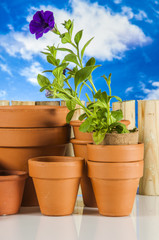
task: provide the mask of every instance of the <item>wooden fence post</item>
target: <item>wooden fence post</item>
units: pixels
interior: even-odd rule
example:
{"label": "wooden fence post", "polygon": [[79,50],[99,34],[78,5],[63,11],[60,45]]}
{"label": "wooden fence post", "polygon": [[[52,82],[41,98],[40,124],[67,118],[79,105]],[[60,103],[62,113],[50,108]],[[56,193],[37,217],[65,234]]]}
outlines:
{"label": "wooden fence post", "polygon": [[136,124],[135,126],[135,100],[130,100],[132,101],[115,102],[113,102],[112,107],[113,111],[120,110],[122,110],[123,114],[123,119],[131,121],[130,122],[130,126],[129,124],[128,129],[132,129],[135,128]]}
{"label": "wooden fence post", "polygon": [[56,106],[60,106],[60,101],[37,101],[36,100],[35,105],[43,105]]}
{"label": "wooden fence post", "polygon": [[22,105],[35,105],[35,101],[11,101],[11,104],[15,106]]}
{"label": "wooden fence post", "polygon": [[9,106],[10,105],[10,101],[6,100],[0,100],[0,106]]}
{"label": "wooden fence post", "polygon": [[140,142],[144,142],[144,174],[140,181],[139,189],[139,193],[143,195],[159,195],[159,100],[142,100],[138,101],[138,120],[139,136],[139,140]]}

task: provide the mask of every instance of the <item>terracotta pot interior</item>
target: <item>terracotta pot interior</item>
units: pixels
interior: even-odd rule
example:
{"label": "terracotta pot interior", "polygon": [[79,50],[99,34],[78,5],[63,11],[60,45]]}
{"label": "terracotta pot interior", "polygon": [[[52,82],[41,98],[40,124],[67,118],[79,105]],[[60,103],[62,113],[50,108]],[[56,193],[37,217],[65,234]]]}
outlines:
{"label": "terracotta pot interior", "polygon": [[52,156],[48,157],[43,157],[33,158],[30,160],[37,162],[42,162],[46,163],[47,162],[52,163],[65,162],[63,163],[70,162],[78,161],[82,161],[84,160],[80,157],[66,157],[60,156],[62,157],[58,156],[57,157],[55,156]]}

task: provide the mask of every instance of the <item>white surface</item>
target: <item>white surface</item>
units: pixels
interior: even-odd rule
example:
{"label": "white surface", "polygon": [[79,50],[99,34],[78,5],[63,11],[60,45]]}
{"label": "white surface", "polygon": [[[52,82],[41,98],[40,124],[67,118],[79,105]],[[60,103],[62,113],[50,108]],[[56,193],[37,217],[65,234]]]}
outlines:
{"label": "white surface", "polygon": [[9,216],[4,216],[0,217],[0,240],[159,240],[159,197],[139,196],[137,195],[133,210],[131,216],[127,217],[122,217],[116,218],[100,216],[97,209],[84,208],[80,207],[76,207],[73,215],[65,217],[47,217],[40,214],[39,208],[21,208],[20,214]]}

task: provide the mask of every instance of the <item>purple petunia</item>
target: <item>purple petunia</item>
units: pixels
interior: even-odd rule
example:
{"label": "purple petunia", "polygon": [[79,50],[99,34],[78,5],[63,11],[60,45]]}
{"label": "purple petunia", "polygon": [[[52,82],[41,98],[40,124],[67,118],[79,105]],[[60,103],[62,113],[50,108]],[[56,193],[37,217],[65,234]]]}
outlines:
{"label": "purple petunia", "polygon": [[53,12],[49,11],[45,11],[45,13],[43,10],[39,11],[38,11],[34,14],[33,19],[30,23],[29,26],[30,32],[33,34],[35,34],[36,38],[37,39],[43,36],[43,33],[46,33],[54,28],[55,24]]}

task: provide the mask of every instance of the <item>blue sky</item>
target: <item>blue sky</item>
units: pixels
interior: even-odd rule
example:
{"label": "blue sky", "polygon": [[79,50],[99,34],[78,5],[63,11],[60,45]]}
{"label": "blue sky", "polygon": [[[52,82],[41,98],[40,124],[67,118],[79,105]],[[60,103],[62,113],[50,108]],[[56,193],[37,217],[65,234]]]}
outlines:
{"label": "blue sky", "polygon": [[[86,59],[93,56],[97,59],[97,63],[102,64],[102,67],[95,71],[93,75],[96,87],[103,90],[106,88],[105,82],[99,77],[102,75],[112,73],[112,87],[113,95],[119,95],[123,100],[138,99],[159,99],[159,62],[158,58],[159,54],[159,0],[149,0],[131,1],[126,0],[92,1],[73,0],[67,1],[54,1],[48,0],[42,1],[26,0],[15,0],[11,2],[10,0],[1,0],[0,5],[0,95],[0,99],[15,100],[46,100],[45,94],[39,92],[39,87],[36,81],[37,74],[44,70],[49,68],[49,66],[40,52],[47,44],[58,43],[57,38],[51,33],[46,34],[42,39],[36,41],[34,36],[29,33],[28,26],[33,14],[40,9],[54,11],[55,20],[58,26],[65,20],[70,18],[75,20],[75,32],[81,29],[85,29],[82,44],[93,36],[96,36],[86,52]],[[85,92],[82,96],[85,101]]]}

